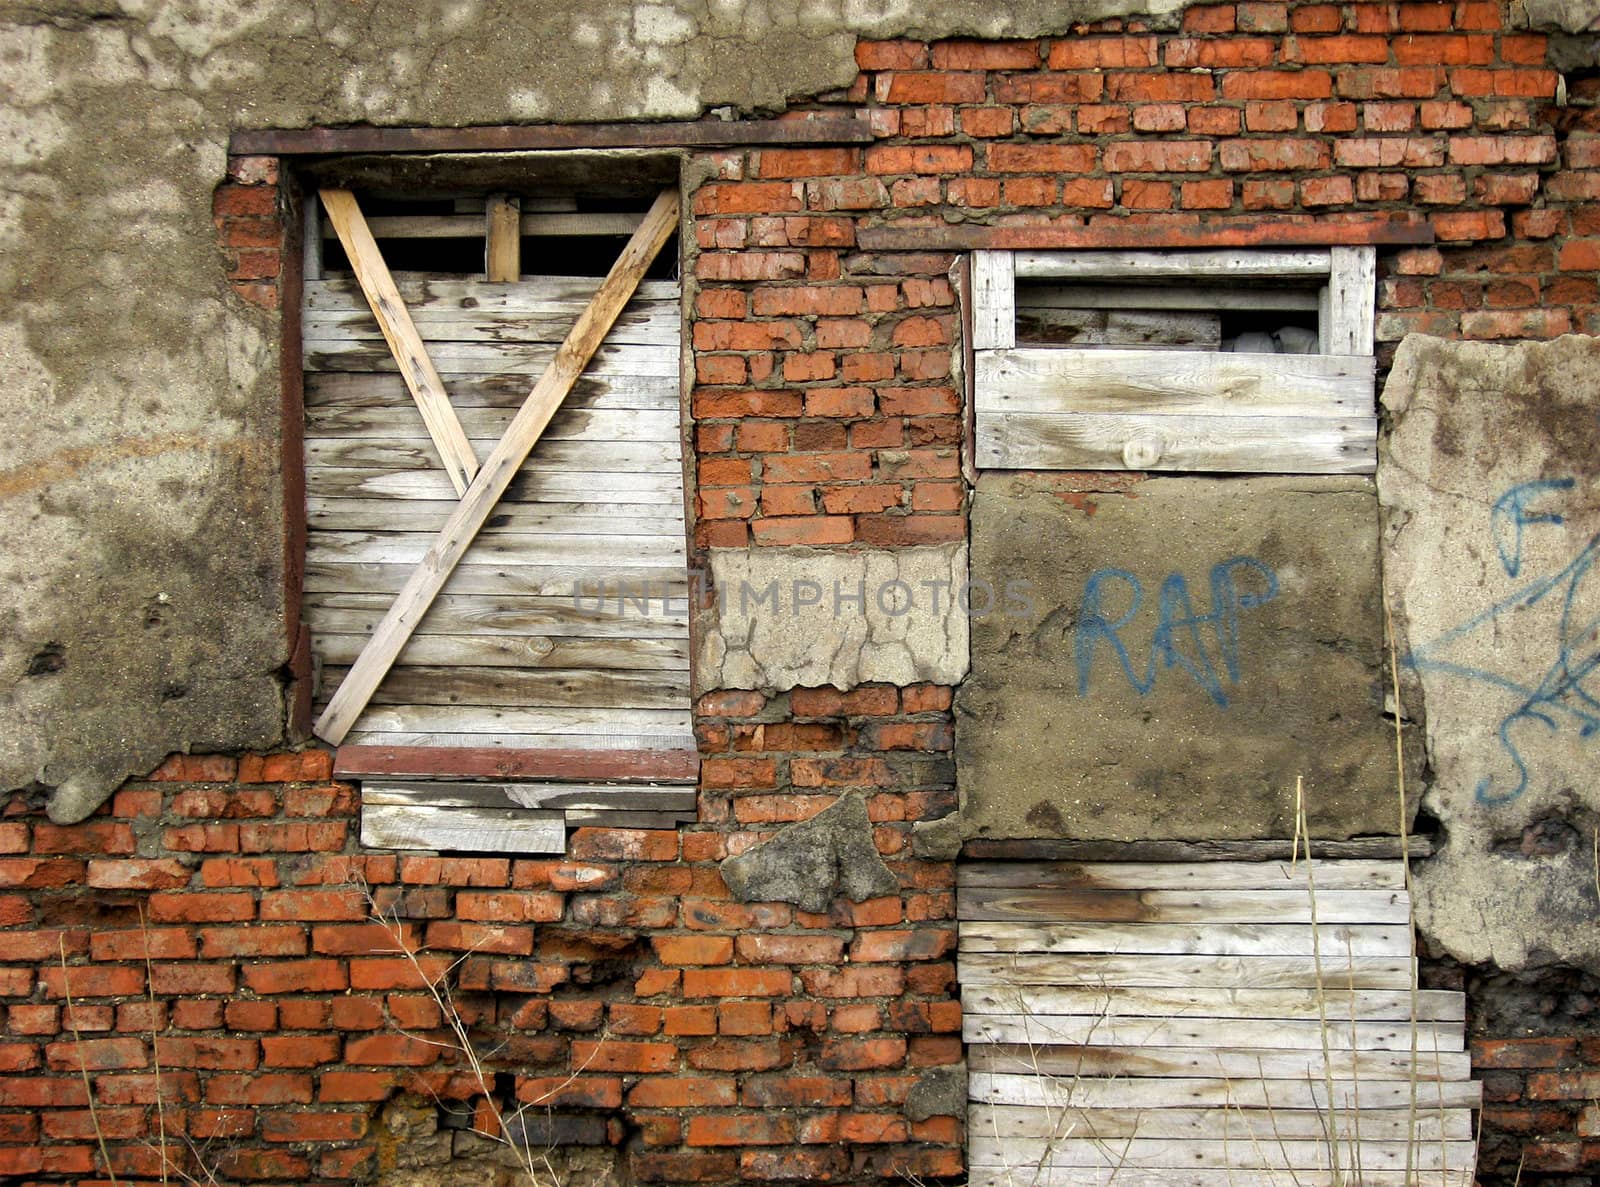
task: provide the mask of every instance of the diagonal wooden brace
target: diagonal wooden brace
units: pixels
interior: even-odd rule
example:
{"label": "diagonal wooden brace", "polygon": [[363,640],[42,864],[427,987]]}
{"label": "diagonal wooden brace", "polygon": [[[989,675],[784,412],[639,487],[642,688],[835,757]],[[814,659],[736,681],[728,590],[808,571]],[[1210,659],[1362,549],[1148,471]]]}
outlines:
{"label": "diagonal wooden brace", "polygon": [[679,224],[679,205],[677,193],[669,189],[658,198],[531,391],[505,433],[489,455],[433,543],[406,582],[315,725],[315,733],[336,746],[346,736],[511,481],[637,287],[646,270]]}

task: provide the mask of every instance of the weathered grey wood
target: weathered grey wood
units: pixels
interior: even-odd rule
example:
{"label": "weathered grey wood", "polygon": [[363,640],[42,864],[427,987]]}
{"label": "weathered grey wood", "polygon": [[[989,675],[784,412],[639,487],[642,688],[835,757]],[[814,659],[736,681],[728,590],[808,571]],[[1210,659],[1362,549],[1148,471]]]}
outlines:
{"label": "weathered grey wood", "polygon": [[1014,297],[1013,254],[1009,252],[979,251],[972,254],[973,309],[972,314],[972,346],[977,350],[1008,348],[1016,344],[1016,311]]}
{"label": "weathered grey wood", "polygon": [[[1067,1108],[1056,1110],[1004,1105],[975,1106],[969,1113],[969,1129],[974,1136],[1037,1138],[1051,1137],[1177,1139],[1242,1143],[1263,1142],[1270,1151],[1275,1139],[1324,1141],[1337,1139],[1342,1147],[1356,1135],[1355,1113],[1326,1114],[1311,1110],[1182,1109],[1176,1108],[1147,1110]],[[1474,1133],[1467,1111],[1421,1112],[1413,1119],[1406,1110],[1363,1110],[1358,1126],[1362,1141],[1471,1141]]]}
{"label": "weathered grey wood", "polygon": [[566,824],[562,812],[503,809],[442,808],[412,804],[400,807],[363,805],[361,816],[361,844],[369,848],[525,854],[534,853],[563,853],[566,846]]}
{"label": "weathered grey wood", "polygon": [[1418,1022],[1414,1028],[1408,1023],[1330,1020],[1326,1025],[1315,1019],[1266,1019],[1180,1017],[1176,1019],[1090,1015],[1046,1015],[1018,1013],[968,1016],[963,1019],[963,1039],[968,1043],[1088,1044],[1212,1048],[1233,1044],[1273,1049],[1336,1050],[1381,1050],[1458,1051],[1462,1049],[1461,1024]]}
{"label": "weathered grey wood", "polygon": [[1374,362],[1369,358],[1164,351],[1139,349],[1113,352],[1022,348],[980,354],[977,359],[977,414],[1017,412],[1168,414],[1217,417],[1374,418]]}
{"label": "weathered grey wood", "polygon": [[1251,248],[1214,250],[1127,251],[1119,250],[1060,252],[1021,251],[1014,253],[1014,272],[1017,279],[1052,278],[1079,279],[1097,277],[1117,279],[1132,276],[1144,278],[1219,278],[1242,277],[1327,276],[1331,265],[1328,249],[1280,250]]}
{"label": "weathered grey wood", "polygon": [[[415,329],[352,192],[331,187],[320,191],[320,197],[380,328],[388,349],[369,353],[384,355],[388,368],[397,369],[404,378],[429,435],[438,450],[442,466],[457,493],[463,493],[478,470],[477,458],[462,432],[429,353]],[[316,352],[305,348],[304,355],[310,359]]]}
{"label": "weathered grey wood", "polygon": [[[614,753],[633,751],[652,753],[679,751],[692,754],[695,743],[693,735],[575,734],[457,734],[436,732],[404,733],[365,730],[358,722],[347,736],[346,745],[394,750],[424,750],[433,754],[447,755],[456,750],[475,755],[498,750],[510,754],[558,751],[576,753],[587,751]],[[446,762],[439,762],[440,773],[454,776],[459,772]]]}
{"label": "weathered grey wood", "polygon": [[[1146,863],[1284,862],[1306,857],[1306,843],[1282,840],[1150,841],[1081,841],[1048,839],[1000,841],[974,840],[963,845],[962,858],[978,860]],[[1402,842],[1398,836],[1310,842],[1313,856],[1321,859],[1389,861],[1402,857]],[[1428,836],[1409,837],[1409,853],[1413,859],[1431,856],[1434,847]]]}
{"label": "weathered grey wood", "polygon": [[1311,923],[1409,923],[1411,906],[1403,890],[1318,890],[1314,904],[1309,889],[1212,891],[1208,890],[1103,890],[964,887],[958,891],[958,920],[1062,920],[1149,923]]}
{"label": "weathered grey wood", "polygon": [[[565,566],[523,566],[498,569],[487,565],[458,568],[444,588],[447,593],[464,595],[577,597],[591,605],[600,597],[640,600],[647,597],[659,604],[664,597],[679,602],[689,590],[686,572],[613,563],[589,567]],[[365,564],[307,564],[303,586],[310,593],[375,593],[392,596],[402,587],[410,568],[403,565]]]}
{"label": "weathered grey wood", "polygon": [[[545,442],[527,459],[519,472],[523,475],[576,472],[602,474],[635,473],[681,475],[682,461],[678,443],[657,441],[603,442],[572,438]],[[415,438],[346,437],[342,438],[310,438],[306,444],[307,465],[331,469],[369,469],[420,470],[417,458],[425,447]]]}
{"label": "weathered grey wood", "polygon": [[[398,271],[391,274],[397,289],[410,310],[423,312],[439,309],[512,310],[566,312],[576,318],[599,288],[600,278],[535,275],[524,277],[514,284],[501,285],[435,274]],[[303,307],[308,311],[360,309],[364,303],[359,286],[352,277],[331,277],[303,286]],[[679,283],[671,280],[643,280],[624,308],[624,314],[654,305],[677,307]]]}
{"label": "weathered grey wood", "polygon": [[[1271,1079],[1250,1076],[1090,1077],[1059,1078],[1029,1074],[1007,1077],[981,1072],[969,1076],[969,1093],[971,1100],[1060,1107],[1153,1109],[1183,1107],[1303,1109],[1329,1109],[1327,1083],[1320,1075]],[[1346,1112],[1359,1104],[1361,1109],[1408,1109],[1413,1087],[1404,1079],[1378,1081],[1338,1079],[1333,1081],[1332,1108]],[[1470,1081],[1432,1081],[1418,1090],[1419,1109],[1476,1108],[1481,1101],[1481,1085]]]}
{"label": "weathered grey wood", "polygon": [[1196,956],[1139,954],[1126,956],[1085,954],[963,952],[958,965],[961,984],[1053,985],[1102,989],[1109,987],[1238,987],[1314,989],[1321,985],[1331,990],[1352,988],[1404,990],[1412,984],[1412,961],[1405,957],[1365,957],[1328,959],[1320,974],[1311,956]]}
{"label": "weathered grey wood", "polygon": [[1462,1023],[1464,1019],[1464,995],[1456,991],[1418,990],[1414,1003],[1410,992],[1335,989],[1189,988],[1159,988],[1110,985],[1098,988],[988,984],[975,986],[963,977],[961,996],[964,1013],[970,1016],[996,1014],[1140,1017],[1279,1019],[1319,1020],[1326,1016],[1330,1028],[1345,1025],[1351,1019],[1408,1022],[1415,1007],[1418,1020]]}
{"label": "weathered grey wood", "polygon": [[[508,489],[507,501],[521,504],[611,502],[665,508],[682,503],[681,474],[623,470],[604,472],[561,467],[557,462],[546,467],[536,460],[519,474]],[[307,489],[312,496],[337,497],[445,500],[450,492],[448,481],[435,473],[368,467],[320,467],[307,473]]]}
{"label": "weathered grey wood", "polygon": [[[511,531],[596,536],[621,535],[684,535],[684,517],[665,507],[657,509],[626,504],[536,504],[504,503],[492,522],[481,531],[485,537]],[[450,504],[441,501],[337,499],[316,496],[307,500],[307,524],[313,529],[360,531],[382,528],[399,531],[436,531],[448,516]]]}
{"label": "weathered grey wood", "polygon": [[[676,408],[680,405],[679,380],[657,376],[616,375],[601,377],[586,374],[575,384],[563,406],[584,409],[628,408]],[[305,400],[308,408],[335,405],[382,408],[404,403],[407,395],[401,378],[394,374],[339,372],[313,372],[305,374]],[[475,407],[505,407],[515,409],[525,394],[526,381],[522,376],[470,375],[441,373],[450,391],[453,406],[463,409]]]}
{"label": "weathered grey wood", "polygon": [[[559,349],[545,342],[462,342],[444,341],[433,343],[427,352],[439,372],[539,375],[552,365]],[[307,371],[387,372],[402,371],[392,355],[363,340],[333,339],[304,341],[304,364]],[[607,344],[596,351],[593,373],[600,376],[623,375],[677,378],[677,348],[655,345]]]}
{"label": "weathered grey wood", "polygon": [[[652,535],[642,536],[573,537],[557,534],[503,533],[481,539],[458,563],[466,565],[552,565],[568,561],[575,565],[601,565],[612,559],[623,558],[631,565],[644,567],[683,568],[686,549],[681,538]],[[319,531],[307,541],[307,560],[319,562],[384,563],[417,564],[427,553],[434,536],[426,533]]]}
{"label": "weathered grey wood", "polygon": [[1325,1170],[1338,1165],[1348,1171],[1353,1164],[1366,1168],[1404,1171],[1410,1167],[1426,1173],[1444,1167],[1466,1171],[1475,1164],[1475,1149],[1472,1143],[1362,1141],[1348,1154],[1335,1155],[1326,1141],[1280,1140],[1264,1143],[1189,1140],[1133,1139],[1102,1141],[1075,1136],[1055,1140],[1010,1137],[1003,1139],[973,1135],[967,1146],[969,1161],[976,1165],[1029,1167],[1046,1163],[1052,1167],[1161,1168],[1217,1167],[1310,1169]]}
{"label": "weathered grey wood", "polygon": [[302,284],[320,281],[323,277],[321,210],[320,201],[307,199],[302,204],[302,240],[301,244],[302,264]]}
{"label": "weathered grey wood", "polygon": [[362,728],[387,732],[410,732],[585,735],[622,733],[640,735],[682,736],[691,730],[689,710],[622,707],[510,707],[491,705],[370,705],[361,718]]}
{"label": "weathered grey wood", "polygon": [[[1113,924],[1071,923],[1027,924],[975,921],[961,926],[959,942],[961,952],[1004,952],[1019,951],[1194,954],[1199,955],[1313,955],[1313,928],[1308,925],[1241,925]],[[1315,928],[1325,960],[1341,960],[1346,956],[1411,956],[1412,931],[1409,926],[1332,924]]]}
{"label": "weathered grey wood", "polygon": [[[506,342],[559,344],[575,315],[566,311],[564,302],[537,311],[496,309],[481,311],[449,308],[411,312],[412,321],[425,342]],[[681,311],[671,309],[666,303],[656,303],[624,315],[606,337],[608,344],[643,346],[676,344],[681,328]],[[303,319],[304,336],[324,350],[337,349],[339,343],[367,343],[379,337],[379,330],[366,310],[335,310],[306,312]]]}
{"label": "weathered grey wood", "polygon": [[1405,870],[1396,860],[1307,860],[1303,857],[1298,861],[1128,862],[1106,861],[1021,861],[999,862],[964,861],[957,866],[957,880],[960,887],[990,887],[1170,890],[1275,890],[1306,886],[1308,875],[1314,876],[1318,890],[1365,889],[1399,890],[1405,887]]}
{"label": "weathered grey wood", "polygon": [[1017,287],[1017,305],[1019,319],[1023,309],[1036,310],[1048,308],[1088,310],[1126,309],[1130,310],[1155,309],[1224,311],[1269,310],[1292,312],[1315,311],[1318,307],[1316,284],[1307,280],[1297,287],[1204,283],[1154,285],[1138,284],[1024,284]]}
{"label": "weathered grey wood", "polygon": [[[581,638],[554,636],[529,636],[417,635],[402,653],[407,666],[447,665],[454,666],[573,668],[582,667],[622,670],[688,670],[687,639]],[[327,665],[352,665],[371,635],[347,636],[328,634],[314,644]]]}
{"label": "weathered grey wood", "polygon": [[[985,1044],[972,1047],[966,1054],[973,1073],[992,1073],[981,1097],[975,1094],[972,1099],[1000,1103],[1037,1103],[1042,1099],[1039,1079],[1051,1085],[1071,1084],[1080,1078],[1219,1077],[1228,1080],[1263,1080],[1322,1081],[1326,1074],[1337,1080],[1419,1082],[1419,1107],[1434,1107],[1438,1099],[1437,1082],[1467,1081],[1471,1075],[1470,1056],[1464,1052],[1418,1052],[1414,1060],[1409,1050],[1385,1051],[1294,1050],[1233,1047],[1210,1049],[1188,1047],[1044,1046]],[[1011,1099],[1012,1091],[1027,1099]]]}
{"label": "weathered grey wood", "polygon": [[[1283,1169],[1204,1169],[1172,1168],[1152,1170],[1125,1167],[1095,1168],[1035,1166],[969,1167],[966,1187],[1174,1187],[1352,1187],[1348,1165],[1337,1172],[1297,1168],[1292,1177]],[[1430,1170],[1424,1180],[1405,1171],[1363,1170],[1360,1187],[1473,1187],[1475,1171],[1467,1170]]]}
{"label": "weathered grey wood", "polygon": [[[422,620],[416,635],[441,634],[525,635],[642,638],[687,638],[686,599],[671,611],[655,598],[634,603],[609,599],[599,606],[595,599],[544,597],[478,597],[440,596]],[[365,634],[375,628],[390,600],[382,594],[310,594],[303,603],[304,614],[315,630],[335,634]]]}
{"label": "weathered grey wood", "polygon": [[521,200],[511,194],[490,194],[486,200],[483,225],[485,237],[485,277],[492,282],[513,282],[519,279],[521,271]]}
{"label": "weathered grey wood", "polygon": [[977,419],[977,458],[980,466],[1003,469],[1094,469],[1342,474],[1363,474],[1375,471],[1376,417],[1314,418],[1231,416],[1133,416],[979,412]]}
{"label": "weathered grey wood", "polygon": [[[520,234],[527,237],[628,236],[636,230],[643,218],[641,214],[622,212],[590,212],[556,213],[529,212],[520,215]],[[484,219],[470,214],[376,216],[368,220],[374,237],[380,239],[470,239],[484,237]],[[510,277],[490,273],[489,280],[504,280]]]}
{"label": "weathered grey wood", "polygon": [[362,782],[362,805],[430,805],[438,807],[465,807],[560,810],[585,809],[671,812],[687,810],[692,813],[696,805],[696,791],[692,786],[659,784],[533,783],[390,782],[379,779]]}
{"label": "weathered grey wood", "polygon": [[[374,695],[371,704],[412,706],[441,705],[515,706],[527,708],[633,708],[659,710],[683,709],[690,701],[687,671],[666,672],[658,670],[556,670],[447,666],[415,666],[397,664]],[[330,685],[343,675],[329,664],[322,677]]]}
{"label": "weathered grey wood", "polygon": [[1331,250],[1331,271],[1327,288],[1329,329],[1323,349],[1333,355],[1370,356],[1374,347],[1376,284],[1375,263],[1376,249],[1372,247],[1336,247]]}
{"label": "weathered grey wood", "polygon": [[[669,456],[679,448],[678,413],[672,410],[638,409],[595,410],[567,409],[551,420],[549,440],[632,441],[655,443],[667,447],[661,451]],[[309,409],[306,425],[310,438],[351,438],[402,439],[406,427],[393,410],[339,407]],[[470,440],[496,440],[513,418],[512,410],[495,408],[462,409],[459,420]]]}

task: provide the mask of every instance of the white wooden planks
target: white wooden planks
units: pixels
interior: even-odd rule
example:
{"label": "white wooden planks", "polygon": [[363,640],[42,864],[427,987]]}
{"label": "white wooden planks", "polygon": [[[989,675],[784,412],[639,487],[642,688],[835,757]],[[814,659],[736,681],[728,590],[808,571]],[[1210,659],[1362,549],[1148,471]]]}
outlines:
{"label": "white wooden planks", "polygon": [[959,964],[969,1068],[968,1154],[973,1184],[1134,1183],[1175,1187],[1287,1182],[1400,1184],[1408,1170],[1427,1183],[1470,1184],[1476,1157],[1469,1111],[1482,1101],[1465,1052],[1462,994],[1416,989],[1404,871],[1398,862],[1319,861],[1313,866],[1276,862],[1113,863],[977,862],[958,868]]}
{"label": "white wooden planks", "polygon": [[[974,253],[973,320],[976,461],[982,467],[1005,469],[1121,469],[1171,471],[1360,474],[1375,469],[1377,432],[1373,352],[1375,250],[1343,247],[1317,250],[1121,251]],[[1317,310],[1315,335],[1302,315]],[[1319,345],[1320,354],[1291,353]]]}
{"label": "white wooden planks", "polygon": [[[351,728],[347,742],[378,746],[659,750],[694,747],[688,709],[688,623],[680,395],[681,305],[676,281],[642,281],[623,309],[389,674]],[[321,677],[317,710],[346,674],[459,504],[359,282],[348,275],[307,280],[302,311],[305,380],[308,537],[304,611]],[[602,284],[599,277],[529,276],[514,280],[517,225],[514,203],[490,201],[483,214],[463,214],[449,224],[485,238],[496,281],[395,272],[391,288],[422,343],[468,441],[485,457],[513,423],[535,375],[544,371]],[[376,804],[371,825],[395,845],[416,841],[417,821],[450,805],[412,802]],[[517,847],[533,849],[560,831],[524,815]],[[552,217],[523,208],[520,234],[560,232]],[[378,233],[434,233],[430,227],[372,220]],[[461,818],[447,824],[451,836],[462,842],[486,830]],[[621,215],[610,230],[632,231],[639,216]],[[631,819],[654,820],[647,809],[634,807]],[[561,233],[594,231],[575,222]]]}

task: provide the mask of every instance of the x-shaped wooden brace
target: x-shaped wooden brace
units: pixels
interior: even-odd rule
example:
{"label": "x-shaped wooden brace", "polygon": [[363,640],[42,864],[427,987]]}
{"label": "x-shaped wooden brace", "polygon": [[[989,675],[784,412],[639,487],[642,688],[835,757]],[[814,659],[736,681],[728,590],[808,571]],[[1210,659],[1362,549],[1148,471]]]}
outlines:
{"label": "x-shaped wooden brace", "polygon": [[[636,289],[646,270],[677,227],[680,209],[676,192],[668,189],[658,197],[488,457],[479,468],[444,390],[353,200],[347,191],[323,191],[323,199],[354,265],[362,233],[379,265],[360,280],[448,470],[461,496],[435,540],[408,579],[316,723],[314,733],[337,746],[348,733],[572,387]],[[335,206],[356,214],[346,225],[360,228],[348,241]],[[329,194],[342,194],[349,202],[326,202]],[[459,444],[446,447],[453,435],[459,435]],[[436,433],[435,419],[444,426]]]}

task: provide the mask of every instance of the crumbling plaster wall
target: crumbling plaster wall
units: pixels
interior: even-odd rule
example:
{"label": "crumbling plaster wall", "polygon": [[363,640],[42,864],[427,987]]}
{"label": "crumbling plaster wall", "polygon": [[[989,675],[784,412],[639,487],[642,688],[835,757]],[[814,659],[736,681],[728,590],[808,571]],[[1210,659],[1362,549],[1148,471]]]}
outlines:
{"label": "crumbling plaster wall", "polygon": [[579,3],[171,3],[43,1],[0,5],[0,140],[6,179],[0,198],[0,352],[8,384],[0,405],[0,584],[0,788],[55,787],[51,811],[60,820],[81,818],[125,776],[149,770],[168,751],[267,746],[282,734],[283,551],[276,313],[247,305],[231,293],[211,225],[211,195],[224,174],[226,142],[233,129],[364,123],[429,126],[693,118],[710,108],[778,110],[788,98],[848,84],[857,35],[1036,35],[1113,14],[1175,12],[1173,0],[1029,0],[1002,8],[969,0],[859,4],[680,3],[635,5]]}

